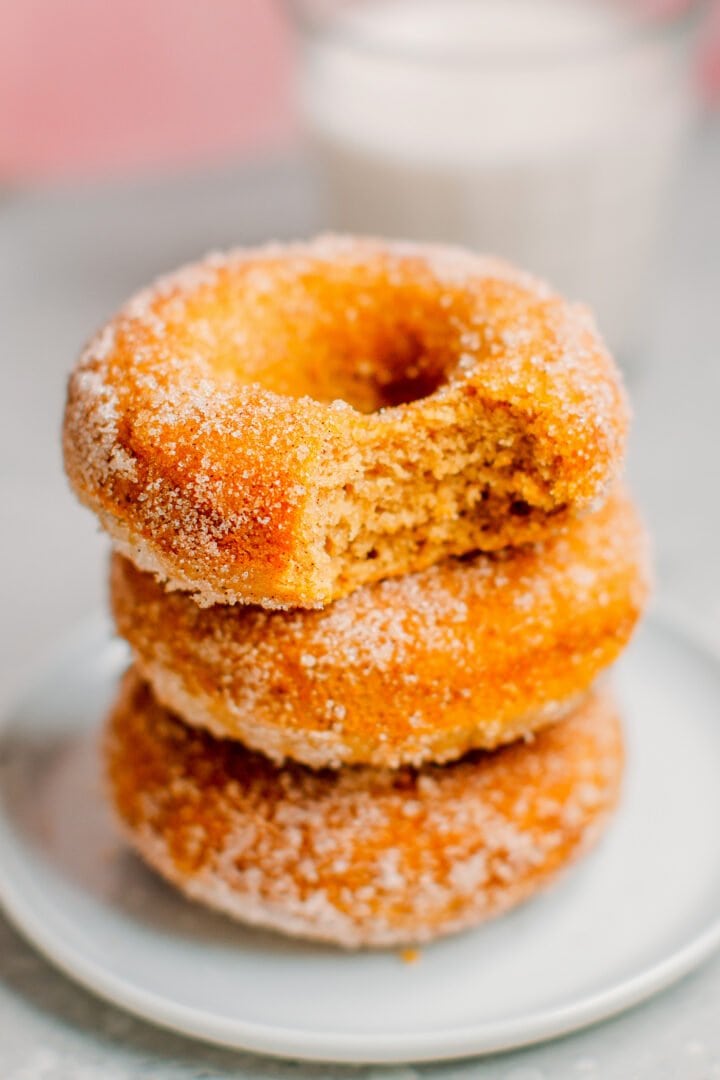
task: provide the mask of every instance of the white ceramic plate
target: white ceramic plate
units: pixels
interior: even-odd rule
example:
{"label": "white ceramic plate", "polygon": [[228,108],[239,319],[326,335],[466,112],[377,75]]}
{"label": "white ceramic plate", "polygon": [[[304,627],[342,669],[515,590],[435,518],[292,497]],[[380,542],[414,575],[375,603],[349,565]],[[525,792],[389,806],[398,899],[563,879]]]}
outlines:
{"label": "white ceramic plate", "polygon": [[516,1047],[571,1031],[634,1004],[686,973],[720,943],[720,782],[720,666],[677,633],[657,625],[646,626],[618,668],[618,685],[626,717],[629,765],[623,805],[602,847],[546,894],[496,922],[424,949],[418,963],[406,964],[395,951],[351,954],[245,929],[187,903],[142,866],[120,843],[103,802],[95,748],[98,724],[127,655],[102,622],[79,630],[43,670],[4,724],[0,750],[0,899],[17,927],[69,975],[106,998],[148,1020],[214,1042],[275,1055],[340,1062],[394,1062],[449,1058]]}

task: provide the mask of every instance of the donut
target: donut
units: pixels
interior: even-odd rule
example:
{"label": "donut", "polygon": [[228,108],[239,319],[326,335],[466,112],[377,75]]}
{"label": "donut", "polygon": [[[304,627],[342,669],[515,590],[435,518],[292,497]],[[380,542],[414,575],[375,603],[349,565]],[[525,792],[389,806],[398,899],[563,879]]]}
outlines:
{"label": "donut", "polygon": [[166,593],[154,578],[117,554],[111,568],[111,604],[118,632],[131,644],[136,664],[162,704],[219,737],[235,738],[280,762],[287,757],[314,767],[365,764],[391,767],[457,758],[471,748],[492,748],[547,724],[566,713],[625,646],[644,604],[648,586],[646,538],[636,512],[627,495],[617,491],[599,511],[573,521],[565,532],[529,549],[444,562],[413,575],[365,586],[321,611],[269,612],[257,607],[231,606],[198,607],[187,593]]}
{"label": "donut", "polygon": [[534,542],[559,528],[568,517],[602,501],[619,469],[625,445],[627,410],[619,375],[584,308],[570,305],[539,282],[494,259],[445,248],[323,237],[313,242],[217,255],[162,280],[127,304],[91,342],[70,378],[64,425],[65,464],[71,483],[129,559],[204,604],[243,602],[270,608],[320,607],[366,583],[418,571],[445,557]]}
{"label": "donut", "polygon": [[104,750],[111,799],[126,836],[146,862],[189,897],[253,925],[350,947],[420,942],[469,927],[509,909],[537,892],[597,839],[617,801],[623,765],[621,729],[613,702],[606,693],[593,693],[569,718],[541,732],[532,743],[520,742],[496,752],[477,752],[452,765],[384,770],[361,767],[316,772],[298,764],[279,766],[240,745],[188,727],[159,704],[136,672],[129,671],[105,731]]}

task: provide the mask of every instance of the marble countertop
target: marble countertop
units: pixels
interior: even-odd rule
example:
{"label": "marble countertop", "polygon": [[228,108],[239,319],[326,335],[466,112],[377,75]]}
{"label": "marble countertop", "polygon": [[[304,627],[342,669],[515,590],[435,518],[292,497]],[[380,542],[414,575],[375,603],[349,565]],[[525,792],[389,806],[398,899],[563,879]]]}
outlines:
{"label": "marble countertop", "polygon": [[[90,516],[76,506],[65,485],[60,468],[59,425],[66,372],[85,337],[128,293],[157,273],[213,247],[307,234],[316,217],[308,178],[297,164],[280,161],[208,176],[173,181],[0,195],[0,334],[3,349],[0,406],[0,495],[4,562],[9,569],[0,582],[0,701],[9,697],[40,651],[79,617],[103,604],[106,549]],[[346,1069],[275,1062],[198,1045],[145,1025],[89,996],[45,964],[0,917],[0,1077],[5,1080],[205,1080],[212,1078],[366,1077],[496,1080],[704,1080],[720,1076],[720,956],[668,992],[617,1019],[568,1038],[517,1053],[444,1066]],[[688,165],[658,277],[653,323],[632,380],[636,419],[630,458],[630,476],[656,537],[658,602],[720,650],[720,568],[716,538],[720,523],[717,489],[720,466],[720,126],[702,131]]]}

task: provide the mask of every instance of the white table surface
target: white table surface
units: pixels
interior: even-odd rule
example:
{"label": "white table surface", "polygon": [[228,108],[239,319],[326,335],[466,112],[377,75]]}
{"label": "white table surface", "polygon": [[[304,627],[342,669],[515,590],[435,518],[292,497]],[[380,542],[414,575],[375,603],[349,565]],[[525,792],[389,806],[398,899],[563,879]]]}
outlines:
{"label": "white table surface", "polygon": [[[74,620],[103,603],[106,547],[89,514],[78,508],[66,488],[60,466],[59,431],[65,377],[85,337],[127,294],[157,273],[214,247],[306,234],[316,226],[310,186],[303,171],[285,161],[190,179],[29,193],[4,192],[0,197],[0,503],[3,573],[0,579],[0,702],[10,695],[39,653]],[[394,1069],[299,1066],[209,1048],[154,1029],[96,1000],[59,975],[22,942],[0,915],[0,1080],[197,1080],[201,1078],[366,1077],[501,1080],[696,1080],[720,1076],[720,956],[668,992],[620,1018],[559,1041],[513,1054],[444,1066]],[[716,124],[702,133],[689,160],[660,269],[651,330],[634,386],[636,421],[630,458],[630,477],[656,537],[659,601],[720,650],[720,562],[716,538],[720,525],[720,129]]]}

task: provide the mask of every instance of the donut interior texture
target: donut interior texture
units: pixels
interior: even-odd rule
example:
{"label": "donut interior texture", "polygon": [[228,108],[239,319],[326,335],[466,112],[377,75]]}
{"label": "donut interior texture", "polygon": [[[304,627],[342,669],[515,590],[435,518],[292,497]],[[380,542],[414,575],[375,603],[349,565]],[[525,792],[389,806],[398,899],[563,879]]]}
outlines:
{"label": "donut interior texture", "polygon": [[79,497],[97,513],[119,548],[136,563],[205,602],[252,602],[268,607],[320,606],[367,582],[424,568],[443,557],[539,540],[569,515],[601,500],[621,466],[628,415],[618,375],[585,309],[570,305],[537,282],[497,261],[446,249],[329,238],[314,243],[221,255],[163,280],[128,304],[89,346],[70,380],[64,439],[67,470]]}

